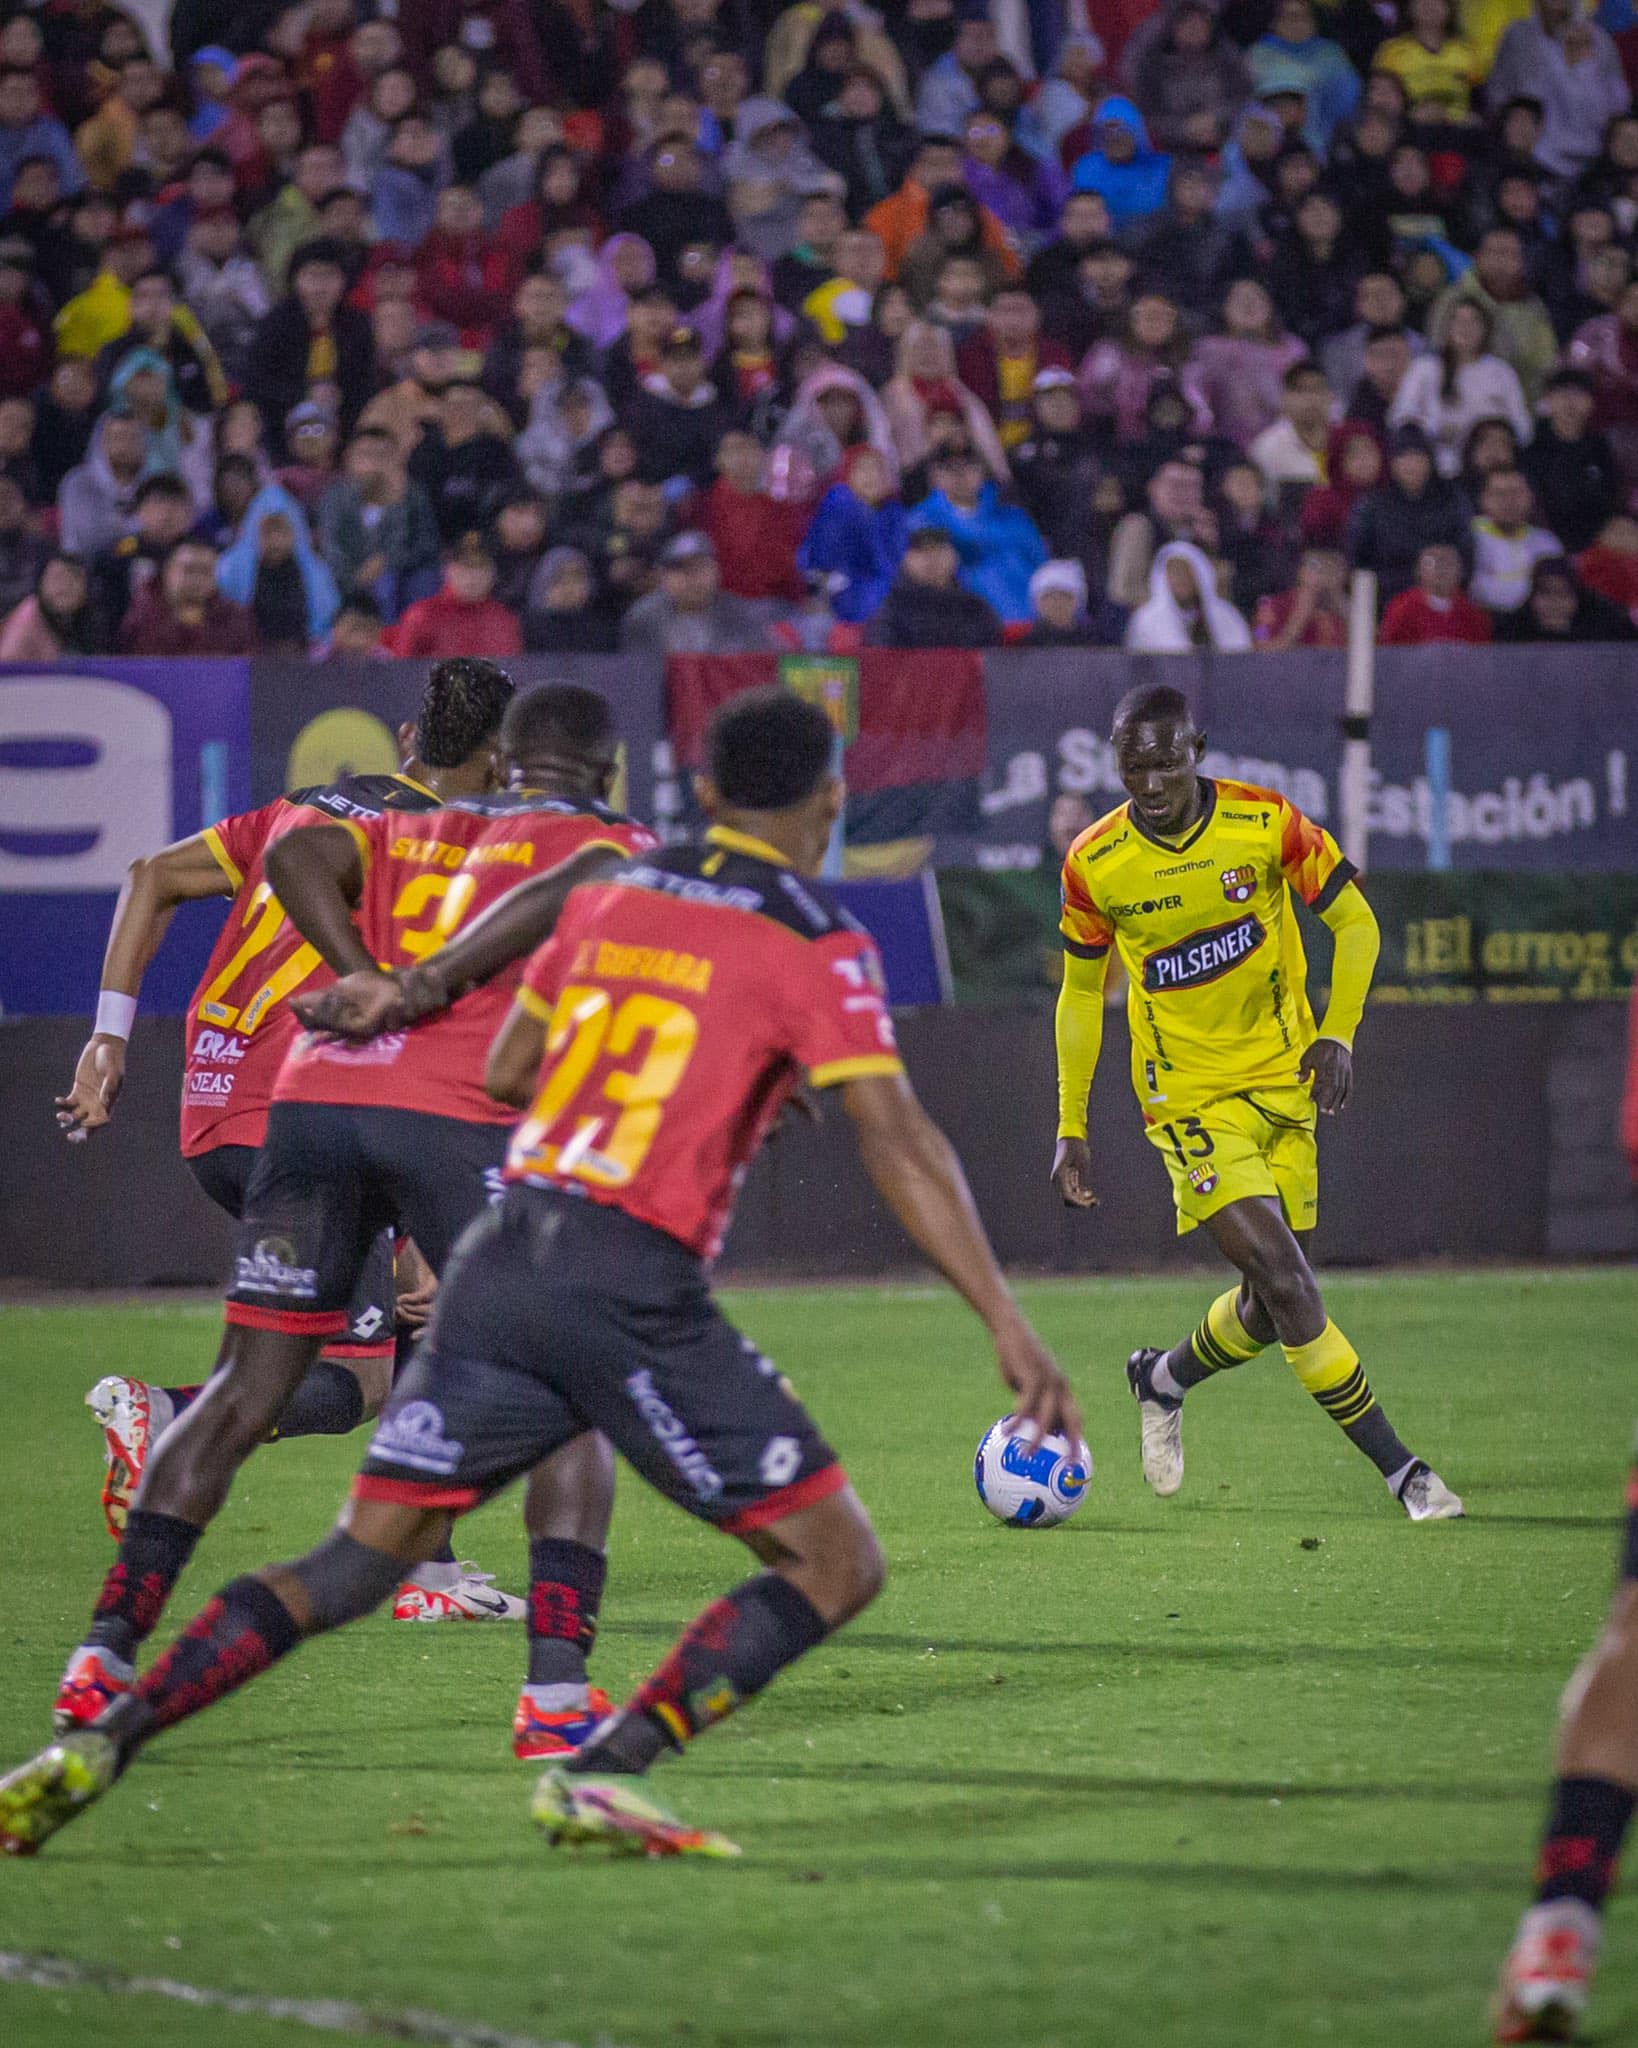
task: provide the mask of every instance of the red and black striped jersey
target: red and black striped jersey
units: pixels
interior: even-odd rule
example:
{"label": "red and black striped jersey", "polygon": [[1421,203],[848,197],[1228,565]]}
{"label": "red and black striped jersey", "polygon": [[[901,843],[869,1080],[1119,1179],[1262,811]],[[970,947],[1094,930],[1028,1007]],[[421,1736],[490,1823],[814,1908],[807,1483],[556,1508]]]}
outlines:
{"label": "red and black striped jersey", "polygon": [[[647,854],[659,845],[654,833],[599,804],[523,790],[460,802],[410,820],[387,814],[351,823],[364,865],[364,884],[355,920],[371,953],[384,967],[407,967],[423,961],[506,892],[588,847],[604,844],[623,854]],[[487,1095],[483,1078],[489,1047],[506,1015],[524,969],[522,960],[414,1028],[355,1046],[297,1033],[274,1087],[275,1099],[391,1106],[481,1123],[510,1123],[516,1113]]]}
{"label": "red and black striped jersey", "polygon": [[701,843],[673,848],[572,892],[552,938],[529,961],[517,999],[548,1025],[545,1054],[534,1103],[511,1141],[507,1179],[572,1190],[665,1231],[709,1259],[719,1251],[739,1185],[767,1131],[802,1074],[816,1087],[901,1070],[877,947],[863,928],[763,842],[717,828]]}
{"label": "red and black striped jersey", "polygon": [[363,821],[384,812],[435,810],[439,800],[431,790],[403,775],[347,775],[324,787],[304,788],[207,828],[203,836],[233,890],[232,905],[187,1012],[180,1148],[187,1157],[227,1144],[261,1145],[276,1076],[298,1028],[285,999],[299,988],[321,986],[331,978],[314,948],[302,941],[274,896],[263,872],[267,849],[288,830],[324,823]]}

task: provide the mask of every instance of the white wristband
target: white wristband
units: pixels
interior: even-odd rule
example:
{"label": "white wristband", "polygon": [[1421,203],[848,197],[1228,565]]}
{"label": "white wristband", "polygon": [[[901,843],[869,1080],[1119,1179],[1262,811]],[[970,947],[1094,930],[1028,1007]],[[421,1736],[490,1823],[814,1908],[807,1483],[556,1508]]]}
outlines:
{"label": "white wristband", "polygon": [[104,1035],[124,1040],[128,1039],[137,1009],[137,997],[103,989],[99,994],[94,1031],[96,1035]]}

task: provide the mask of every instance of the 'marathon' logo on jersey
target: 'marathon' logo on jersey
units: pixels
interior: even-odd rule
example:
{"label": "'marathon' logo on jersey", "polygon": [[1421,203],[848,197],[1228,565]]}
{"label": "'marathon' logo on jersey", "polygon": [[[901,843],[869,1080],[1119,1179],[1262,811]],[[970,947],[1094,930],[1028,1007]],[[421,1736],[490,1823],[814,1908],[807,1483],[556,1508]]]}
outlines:
{"label": "'marathon' logo on jersey", "polygon": [[1147,993],[1161,993],[1191,988],[1211,982],[1236,967],[1261,945],[1267,934],[1258,916],[1248,915],[1233,922],[1203,931],[1149,956],[1143,963],[1142,982]]}

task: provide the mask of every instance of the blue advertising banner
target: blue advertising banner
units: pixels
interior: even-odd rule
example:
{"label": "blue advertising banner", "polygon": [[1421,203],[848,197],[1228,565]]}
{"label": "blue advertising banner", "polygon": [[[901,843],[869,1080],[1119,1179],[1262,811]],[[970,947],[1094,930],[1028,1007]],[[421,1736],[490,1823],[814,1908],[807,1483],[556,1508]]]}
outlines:
{"label": "blue advertising banner", "polygon": [[926,868],[914,876],[895,880],[827,882],[828,892],[868,930],[880,950],[890,1004],[896,1009],[935,1005],[953,1000],[953,986],[939,894],[932,870]]}
{"label": "blue advertising banner", "polygon": [[[1374,870],[1425,869],[1437,839],[1456,869],[1638,871],[1638,791],[1629,792],[1629,777],[1638,765],[1638,657],[1621,645],[1559,648],[1397,648],[1378,651],[1368,861]],[[1336,830],[1345,665],[1341,653],[1157,657],[1093,650],[1057,653],[1001,652],[985,656],[990,754],[979,865],[992,870],[1026,870],[1055,859],[1049,821],[1056,798],[1080,798],[1095,816],[1123,798],[1108,737],[1114,705],[1129,688],[1168,683],[1188,694],[1208,735],[1207,771],[1278,787],[1313,818]],[[1448,760],[1448,783],[1441,802],[1428,766]]]}
{"label": "blue advertising banner", "polygon": [[[242,661],[130,661],[89,659],[47,668],[0,667],[0,1014],[92,1014],[109,919],[129,862],[249,804],[249,665]],[[173,1012],[184,1008],[221,923],[221,905],[187,905],[176,918],[145,981],[144,1006]]]}

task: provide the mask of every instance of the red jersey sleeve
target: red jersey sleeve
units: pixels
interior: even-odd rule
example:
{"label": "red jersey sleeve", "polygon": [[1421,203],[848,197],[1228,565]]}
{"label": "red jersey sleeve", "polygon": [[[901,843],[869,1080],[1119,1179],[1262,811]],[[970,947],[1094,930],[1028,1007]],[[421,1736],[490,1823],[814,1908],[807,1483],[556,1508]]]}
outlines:
{"label": "red jersey sleeve", "polygon": [[1309,908],[1322,912],[1357,872],[1330,834],[1281,797],[1277,823],[1280,835],[1278,863],[1287,883]]}
{"label": "red jersey sleeve", "polygon": [[1062,869],[1060,931],[1065,951],[1078,958],[1095,959],[1106,954],[1114,939],[1114,926],[1095,900],[1089,883],[1083,850],[1102,834],[1103,827],[1091,827],[1071,845]]}
{"label": "red jersey sleeve", "polygon": [[281,798],[255,810],[225,818],[206,828],[201,835],[235,895],[244,886],[245,878],[263,852],[277,822],[286,807]]}
{"label": "red jersey sleeve", "polygon": [[803,965],[791,992],[791,1051],[813,1087],[825,1087],[858,1078],[899,1073],[903,1068],[886,999],[886,985],[878,951],[868,934],[845,929],[832,932],[817,941],[799,941]]}

